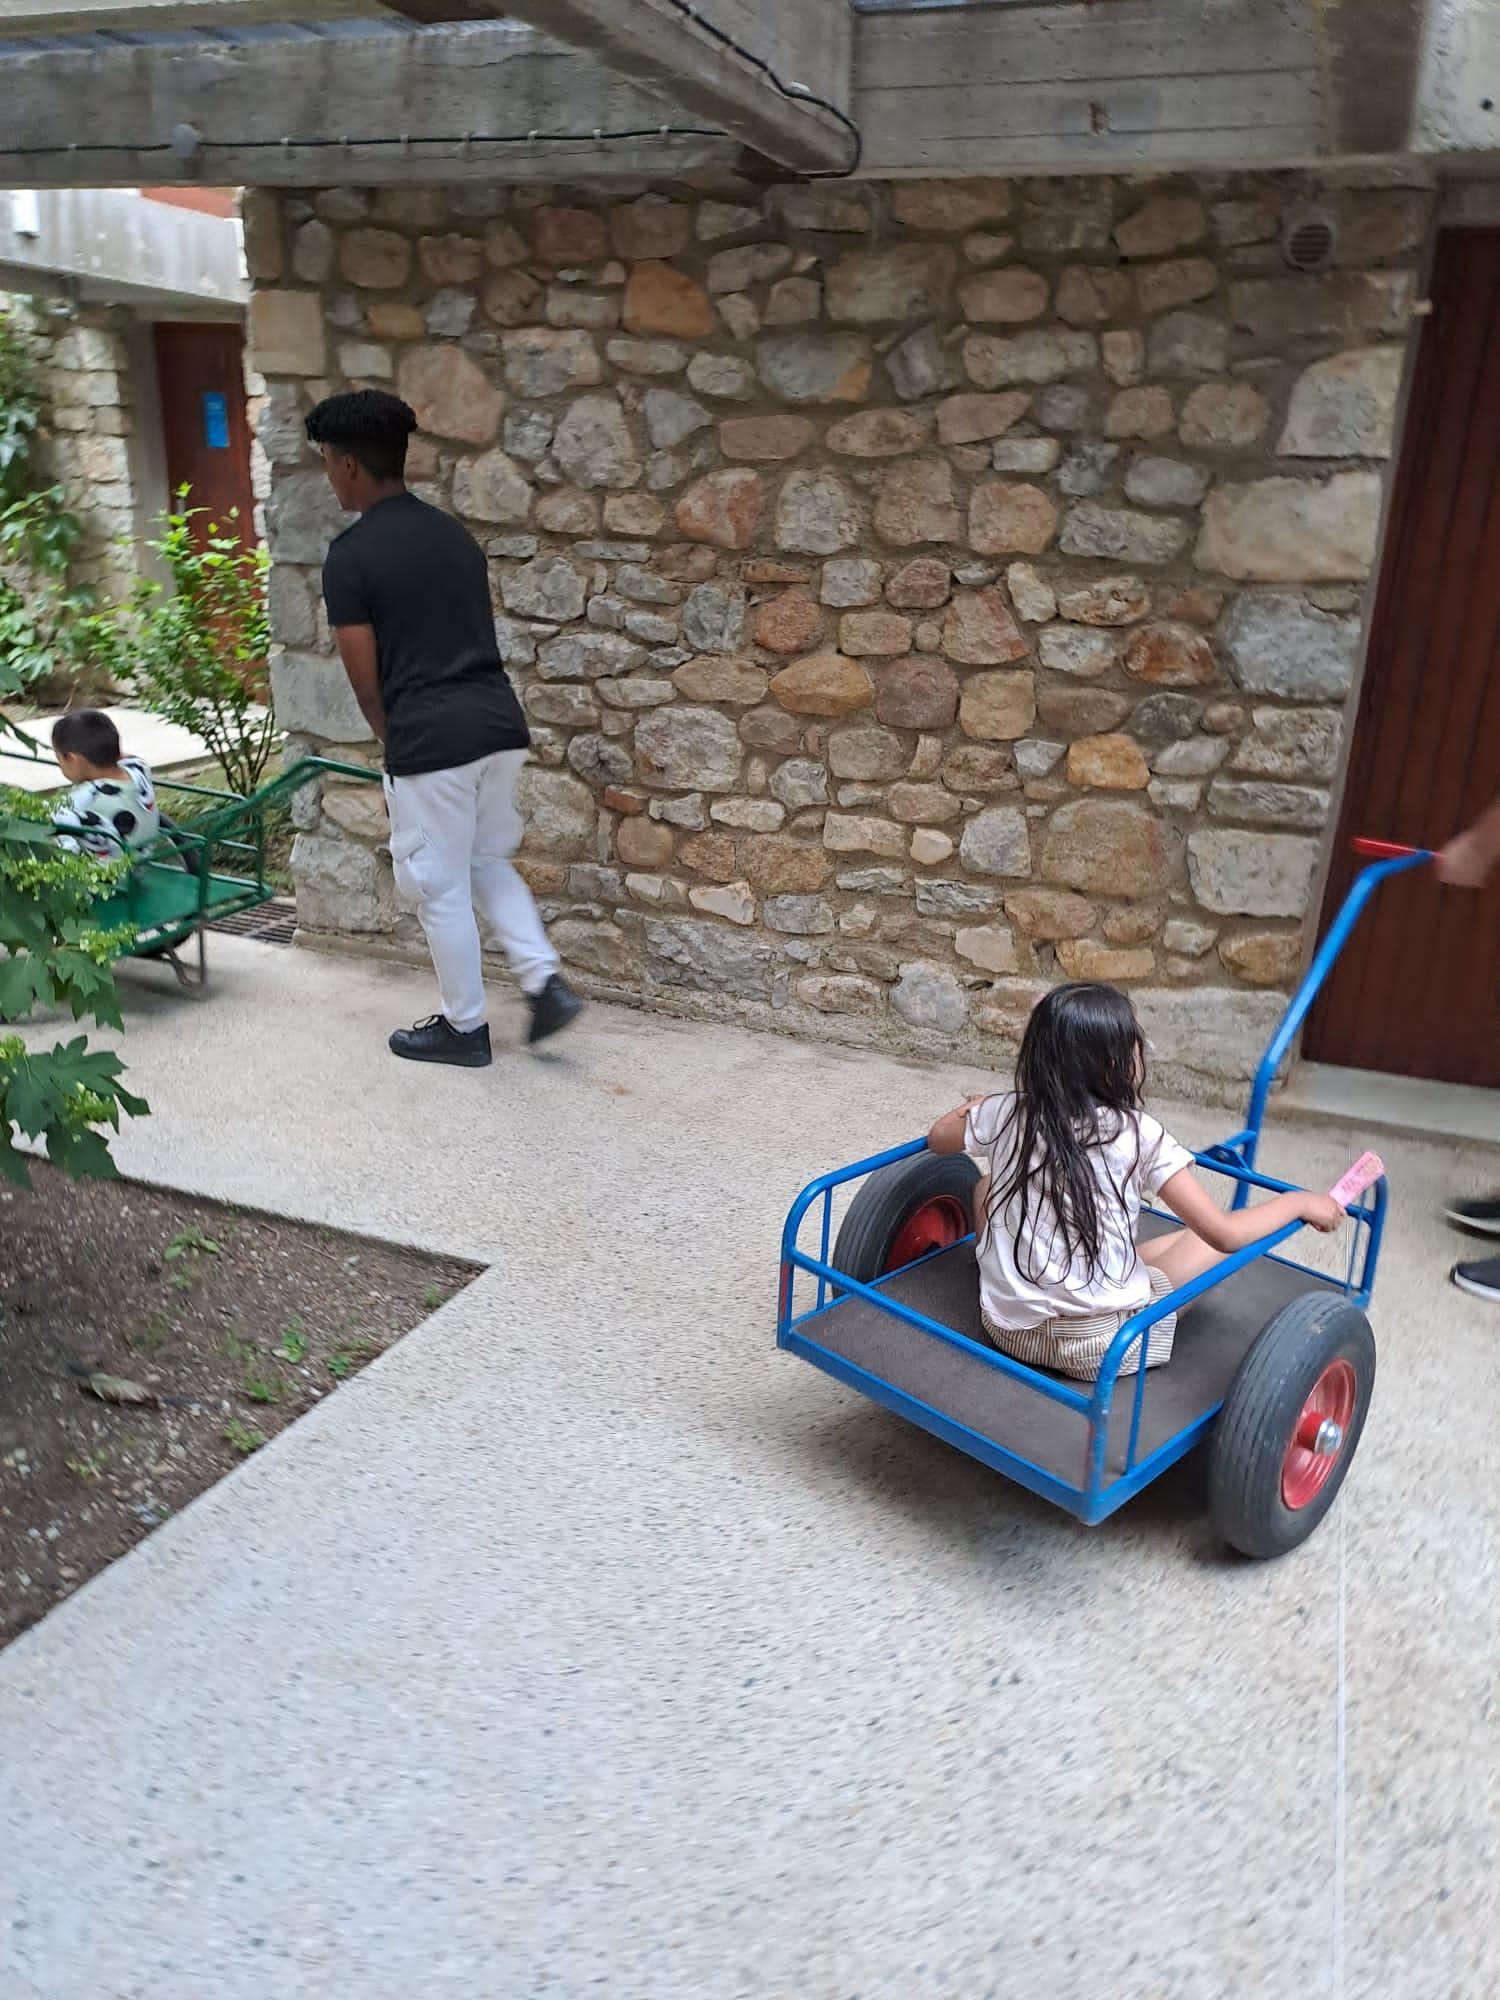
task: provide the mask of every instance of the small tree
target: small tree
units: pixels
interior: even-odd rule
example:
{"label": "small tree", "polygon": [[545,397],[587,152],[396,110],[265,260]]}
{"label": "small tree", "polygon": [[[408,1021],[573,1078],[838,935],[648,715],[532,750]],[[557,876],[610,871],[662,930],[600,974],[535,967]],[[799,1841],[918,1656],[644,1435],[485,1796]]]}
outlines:
{"label": "small tree", "polygon": [[[269,706],[266,665],[270,641],[266,596],[269,555],[262,545],[247,550],[236,535],[188,504],[189,488],[182,488],[178,508],[159,517],[159,536],[147,544],[168,569],[169,584],[146,581],[137,586],[118,645],[117,666],[147,708],[197,735],[209,748],[234,790],[247,794],[257,788],[275,746],[276,730]],[[99,632],[95,651],[108,650],[110,635]]]}
{"label": "small tree", "polygon": [[[40,1007],[66,1007],[76,1021],[86,1017],[101,1025],[123,1025],[110,960],[126,932],[100,930],[91,907],[123,875],[125,863],[103,862],[64,849],[53,837],[43,804],[16,793],[0,799],[0,1000],[0,1020],[14,1022]],[[29,1050],[20,1036],[0,1032],[0,1177],[25,1188],[31,1185],[26,1158],[15,1143],[16,1133],[44,1141],[49,1159],[74,1177],[112,1177],[116,1171],[104,1133],[118,1129],[121,1114],[143,1115],[149,1107],[120,1084],[124,1064],[113,1052],[89,1048],[85,1035],[45,1050]]]}

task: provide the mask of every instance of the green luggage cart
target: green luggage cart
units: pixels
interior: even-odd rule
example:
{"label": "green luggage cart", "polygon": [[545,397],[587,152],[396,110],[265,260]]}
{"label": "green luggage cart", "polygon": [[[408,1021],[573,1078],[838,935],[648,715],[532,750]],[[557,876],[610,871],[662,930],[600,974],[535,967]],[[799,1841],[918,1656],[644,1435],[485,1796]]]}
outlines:
{"label": "green luggage cart", "polygon": [[[378,783],[380,771],[325,758],[302,757],[248,796],[155,777],[158,796],[170,814],[175,800],[189,801],[190,825],[171,824],[135,859],[128,875],[95,906],[94,914],[101,929],[129,928],[118,956],[166,960],[186,992],[201,993],[207,981],[206,931],[214,924],[274,900],[276,888],[267,878],[266,813],[305,785],[327,774]],[[5,755],[41,763],[45,758],[6,747]]]}

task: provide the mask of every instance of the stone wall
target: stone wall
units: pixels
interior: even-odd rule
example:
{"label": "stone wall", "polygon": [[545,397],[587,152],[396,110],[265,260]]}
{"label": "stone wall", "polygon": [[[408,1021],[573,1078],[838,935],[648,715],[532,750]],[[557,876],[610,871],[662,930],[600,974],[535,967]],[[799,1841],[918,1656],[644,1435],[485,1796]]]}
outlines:
{"label": "stone wall", "polygon": [[[1332,266],[1313,276],[1289,269],[1278,239],[1310,187],[1292,175],[1190,180],[824,184],[634,197],[504,188],[255,195],[248,216],[256,358],[266,378],[278,705],[295,740],[371,748],[328,645],[316,567],[339,516],[300,439],[305,406],[338,384],[391,385],[419,412],[410,472],[417,491],[463,516],[489,549],[501,644],[535,729],[524,865],[579,983],[677,1012],[735,1015],[788,1030],[995,1058],[1011,1043],[1040,982],[1102,976],[1132,988],[1170,1081],[1200,1088],[1246,1072],[1301,961],[1337,775],[1431,196],[1415,188],[1345,186],[1324,191],[1339,228]],[[356,788],[305,801],[297,860],[304,925],[403,942],[415,934],[394,906],[377,802]]]}
{"label": "stone wall", "polygon": [[104,306],[72,306],[62,302],[16,295],[0,297],[0,305],[25,333],[46,402],[46,461],[50,475],[64,490],[67,506],[78,516],[83,532],[72,565],[73,579],[112,599],[129,586],[136,572],[129,547],[136,527],[130,452],[136,418],[129,350],[130,319],[124,308]]}
{"label": "stone wall", "polygon": [[[74,305],[58,299],[0,294],[0,305],[25,332],[44,397],[45,464],[83,528],[71,568],[71,579],[96,591],[105,602],[118,602],[143,573],[154,573],[154,561],[142,547],[142,538],[157,531],[157,515],[169,502],[150,322],[126,305]],[[264,384],[246,368],[247,417],[251,427],[251,481],[256,503],[255,534],[264,535],[263,506],[270,490],[270,468],[255,431],[264,412]]]}

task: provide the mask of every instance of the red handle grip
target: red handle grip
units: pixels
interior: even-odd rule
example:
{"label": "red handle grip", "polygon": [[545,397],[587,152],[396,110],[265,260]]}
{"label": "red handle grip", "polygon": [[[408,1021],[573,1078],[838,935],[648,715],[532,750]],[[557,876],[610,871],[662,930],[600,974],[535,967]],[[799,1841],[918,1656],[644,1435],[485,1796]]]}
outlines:
{"label": "red handle grip", "polygon": [[1365,837],[1355,837],[1350,844],[1354,852],[1368,858],[1396,858],[1415,855],[1427,851],[1417,847]]}

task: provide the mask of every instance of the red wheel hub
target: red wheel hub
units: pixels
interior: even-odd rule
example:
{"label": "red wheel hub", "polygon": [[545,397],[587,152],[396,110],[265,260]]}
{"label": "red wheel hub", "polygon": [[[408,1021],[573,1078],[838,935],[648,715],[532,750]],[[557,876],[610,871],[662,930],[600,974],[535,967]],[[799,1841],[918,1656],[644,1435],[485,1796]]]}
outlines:
{"label": "red wheel hub", "polygon": [[971,1232],[972,1222],[963,1201],[955,1195],[941,1195],[928,1200],[915,1210],[895,1236],[885,1263],[885,1272],[893,1272],[938,1250],[949,1248]]}
{"label": "red wheel hub", "polygon": [[1357,1383],[1353,1365],[1343,1358],[1329,1363],[1312,1388],[1299,1414],[1283,1460],[1281,1487],[1284,1504],[1293,1511],[1307,1506],[1325,1485],[1342,1456],[1356,1408]]}

